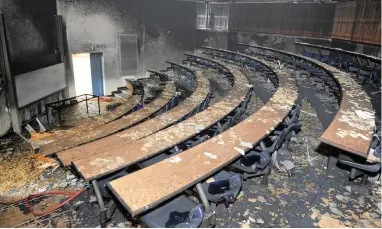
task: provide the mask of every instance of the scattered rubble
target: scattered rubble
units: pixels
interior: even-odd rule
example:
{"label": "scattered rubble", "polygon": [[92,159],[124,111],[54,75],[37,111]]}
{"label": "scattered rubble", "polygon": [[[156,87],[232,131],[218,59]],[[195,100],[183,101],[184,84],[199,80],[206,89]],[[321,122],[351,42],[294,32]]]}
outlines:
{"label": "scattered rubble", "polygon": [[[315,150],[320,142],[316,139],[323,132],[323,127],[314,108],[304,99],[300,118],[303,130],[291,139],[291,149],[280,155],[280,164],[292,172],[291,176],[285,176],[272,170],[267,187],[260,184],[261,178],[253,178],[244,183],[245,192],[241,191],[236,202],[227,209],[216,209],[224,213],[217,215],[218,227],[239,227],[243,228],[258,227],[311,227],[315,226],[324,227],[381,227],[381,192],[380,181],[372,181],[367,190],[366,194],[348,183],[343,184],[347,178],[347,171],[339,171],[336,177],[328,178],[325,173],[326,157]],[[90,184],[78,178],[69,171],[57,167],[56,162],[42,156],[36,155],[29,150],[29,146],[16,138],[0,139],[0,196],[10,201],[36,193],[54,190],[66,190],[70,191],[85,188]],[[91,190],[87,191],[80,197],[62,209],[43,218],[35,218],[17,206],[0,206],[0,225],[7,227],[21,226],[26,227],[99,227],[97,207],[92,207],[97,201]],[[74,125],[87,118],[86,112],[74,106],[72,111],[63,112],[64,123],[68,125]],[[132,225],[120,212],[108,226],[121,228],[128,227],[136,227],[141,225]],[[60,201],[60,198],[49,198],[34,205],[37,211],[41,211]],[[248,106],[251,113],[264,105],[258,96],[254,96]],[[227,82],[223,84],[217,83],[223,86],[218,91],[214,101],[218,101],[224,94],[224,90],[228,90],[230,86]],[[89,107],[92,114],[97,115],[99,109],[91,104]],[[75,117],[79,113],[83,114],[77,120],[71,121],[70,117]],[[332,99],[320,95],[320,99],[327,100]],[[102,104],[102,111],[106,110],[106,105]],[[215,80],[226,81],[224,77]],[[14,174],[14,170],[21,174]]]}
{"label": "scattered rubble", "polygon": [[319,227],[324,228],[342,228],[346,227],[341,221],[333,218],[328,214],[330,213],[326,213],[322,215],[321,219],[318,224]]}

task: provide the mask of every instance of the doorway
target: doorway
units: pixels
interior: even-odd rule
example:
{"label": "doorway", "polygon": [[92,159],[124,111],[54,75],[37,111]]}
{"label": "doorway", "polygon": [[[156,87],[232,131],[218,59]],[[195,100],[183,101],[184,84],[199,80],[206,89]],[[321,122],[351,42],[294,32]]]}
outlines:
{"label": "doorway", "polygon": [[91,94],[99,96],[103,96],[104,94],[103,69],[102,53],[77,53],[72,55],[73,67],[74,77],[76,96],[84,94]]}

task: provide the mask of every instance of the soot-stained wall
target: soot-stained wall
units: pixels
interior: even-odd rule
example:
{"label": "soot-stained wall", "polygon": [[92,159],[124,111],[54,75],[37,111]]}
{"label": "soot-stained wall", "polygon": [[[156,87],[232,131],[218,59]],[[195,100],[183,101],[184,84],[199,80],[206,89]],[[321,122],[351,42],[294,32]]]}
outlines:
{"label": "soot-stained wall", "polygon": [[[96,48],[93,52],[103,52],[103,58],[105,93],[109,94],[118,87],[124,86],[124,77],[120,72],[120,63],[118,38],[119,34],[132,34],[137,35],[138,41],[138,67],[137,72],[138,76],[142,76],[146,75],[146,69],[152,69],[159,70],[165,66],[164,60],[179,60],[183,52],[194,50],[194,45],[196,13],[195,3],[189,2],[183,2],[172,0],[110,0],[106,1],[102,0],[74,0],[70,1],[62,0],[58,0],[58,12],[62,15],[66,30],[68,50],[69,55],[68,60],[71,61],[70,54],[75,53],[88,52],[84,49],[84,45],[89,44],[101,45],[100,48]],[[74,80],[71,68],[69,74],[70,95],[75,95]]]}
{"label": "soot-stained wall", "polygon": [[144,64],[146,68],[153,68],[157,69],[162,68],[165,60],[169,60],[180,61],[183,57],[183,52],[193,51],[195,47],[196,21],[196,2],[191,2],[168,0],[143,0],[143,21],[145,29],[144,40]]}
{"label": "soot-stained wall", "polygon": [[203,46],[208,46],[210,47],[223,49],[227,49],[228,45],[228,31],[220,31],[202,30],[197,30],[195,42],[196,42],[196,47]]}
{"label": "soot-stained wall", "polygon": [[329,38],[331,33],[336,4],[330,3],[323,4],[319,3],[302,3],[298,4],[284,3],[232,3],[230,6],[230,10],[229,31],[240,31],[275,34],[281,34],[295,36],[301,36],[314,37]]}
{"label": "soot-stained wall", "polygon": [[242,43],[270,47],[282,50],[290,51],[291,52],[300,53],[303,49],[299,46],[295,45],[295,41],[303,42],[321,45],[326,46],[330,46],[331,41],[330,39],[314,38],[309,38],[297,36],[291,36],[276,34],[255,33],[245,32],[229,32],[228,37],[228,49],[235,50],[239,47],[234,43]]}
{"label": "soot-stained wall", "polygon": [[36,0],[0,0],[0,11],[4,14],[7,33],[7,41],[9,45],[9,57],[11,62],[20,62],[56,53],[57,48],[56,25],[55,16],[57,13],[55,0],[39,0],[37,5]]}
{"label": "soot-stained wall", "polygon": [[[302,46],[294,44],[297,42],[302,42],[336,48],[340,48],[345,50],[357,52],[375,56],[381,56],[381,48],[377,46],[346,41],[333,39],[315,38],[304,37],[298,36],[291,36],[276,34],[255,33],[247,32],[228,32],[228,49],[233,50],[243,51],[242,46],[239,46],[234,43],[242,43],[270,47],[296,53],[301,53],[305,50]],[[329,51],[321,50],[324,55],[329,54]],[[312,50],[305,48],[310,51],[319,52],[313,48]]]}

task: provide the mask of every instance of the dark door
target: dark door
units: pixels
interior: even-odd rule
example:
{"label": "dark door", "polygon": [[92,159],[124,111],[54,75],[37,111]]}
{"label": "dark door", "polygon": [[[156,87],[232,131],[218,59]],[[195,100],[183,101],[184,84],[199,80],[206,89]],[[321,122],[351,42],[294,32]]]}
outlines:
{"label": "dark door", "polygon": [[91,53],[90,56],[91,67],[92,87],[93,94],[98,96],[102,96],[104,95],[103,86],[103,80],[102,61],[102,53]]}

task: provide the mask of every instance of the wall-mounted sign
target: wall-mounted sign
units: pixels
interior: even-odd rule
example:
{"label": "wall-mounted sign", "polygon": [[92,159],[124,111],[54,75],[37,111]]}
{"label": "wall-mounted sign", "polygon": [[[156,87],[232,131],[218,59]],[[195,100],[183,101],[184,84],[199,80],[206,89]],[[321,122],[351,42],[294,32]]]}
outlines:
{"label": "wall-mounted sign", "polygon": [[83,51],[88,52],[92,52],[98,49],[105,49],[106,47],[106,45],[104,44],[84,44],[83,47]]}

